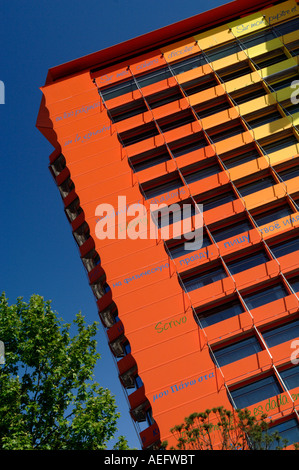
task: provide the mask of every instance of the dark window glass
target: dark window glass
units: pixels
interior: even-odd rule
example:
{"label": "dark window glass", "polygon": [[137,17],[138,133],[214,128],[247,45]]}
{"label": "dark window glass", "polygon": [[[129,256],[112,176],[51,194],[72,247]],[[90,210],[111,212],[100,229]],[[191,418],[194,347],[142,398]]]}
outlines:
{"label": "dark window glass", "polygon": [[266,288],[264,285],[264,288],[256,292],[247,295],[243,295],[243,298],[246,304],[249,309],[254,309],[276,300],[280,299],[288,295],[288,293],[285,288],[282,284],[277,284]]}
{"label": "dark window glass", "polygon": [[242,44],[246,49],[271,40],[277,37],[276,36],[271,30],[268,30],[261,33],[252,34],[240,39],[241,44]]}
{"label": "dark window glass", "polygon": [[[203,232],[202,240],[202,244],[199,245],[198,246],[194,240],[194,244],[192,239],[182,241],[179,243],[174,245],[170,245],[169,244],[168,249],[172,258],[177,258],[186,255],[190,254],[192,252],[208,246],[212,243],[211,242],[207,234]],[[192,250],[187,250],[185,247],[185,243],[191,244],[192,243]]]}
{"label": "dark window glass", "polygon": [[230,224],[227,226],[220,229],[215,230],[211,229],[212,234],[217,243],[218,242],[219,242],[248,231],[252,229],[253,227],[249,221],[247,220],[243,220],[245,221],[241,221],[234,223]]}
{"label": "dark window glass", "polygon": [[209,74],[188,82],[181,84],[181,87],[185,92],[188,96],[195,94],[213,87],[217,86],[219,83],[216,79],[214,74]]}
{"label": "dark window glass", "polygon": [[275,141],[268,144],[263,144],[260,142],[264,154],[269,154],[288,147],[293,145],[298,144],[298,141],[294,135],[293,134],[289,136],[284,138],[280,138],[280,139]]}
{"label": "dark window glass", "polygon": [[221,125],[216,127],[216,128],[208,130],[207,133],[213,142],[218,142],[227,139],[231,137],[242,133],[246,131],[245,130],[244,127],[240,124],[238,119],[238,121],[234,123],[231,123],[230,127],[227,127],[227,125]]}
{"label": "dark window glass", "polygon": [[257,64],[260,69],[265,68],[283,61],[289,59],[286,55],[282,50],[278,49],[279,50],[272,51],[262,55],[251,60],[256,64]]}
{"label": "dark window glass", "polygon": [[237,407],[241,409],[247,407],[271,397],[275,396],[279,394],[283,391],[277,379],[273,376],[270,376],[263,379],[254,382],[250,384],[231,391],[231,394],[235,403]]}
{"label": "dark window glass", "polygon": [[249,86],[243,89],[236,92],[232,92],[231,95],[232,98],[237,105],[250,101],[262,96],[264,96],[268,93],[266,91],[260,83],[259,85],[255,85]]}
{"label": "dark window glass", "polygon": [[207,142],[205,138],[200,134],[201,135],[192,136],[187,138],[181,139],[170,144],[169,145],[171,151],[175,158],[186,154],[193,151],[203,148],[207,146]]}
{"label": "dark window glass", "polygon": [[252,355],[261,351],[262,350],[261,346],[259,342],[255,336],[237,342],[213,352],[217,361],[218,365],[221,367],[233,362],[237,361],[241,359]]}
{"label": "dark window glass", "polygon": [[185,288],[187,292],[197,289],[210,284],[227,277],[227,275],[223,267],[219,267],[206,271],[202,272],[204,273],[197,274],[189,278],[184,278],[182,281]]}
{"label": "dark window glass", "polygon": [[239,193],[240,191],[241,196],[245,197],[246,196],[259,191],[270,187],[276,184],[276,182],[272,176],[266,176],[268,177],[261,178],[248,184],[243,185],[239,187],[238,186]]}
{"label": "dark window glass", "polygon": [[166,79],[172,76],[171,72],[168,67],[164,67],[163,69],[157,70],[154,71],[141,76],[136,76],[136,80],[137,80],[140,87],[144,87],[149,85]]}
{"label": "dark window glass", "polygon": [[246,255],[246,257],[236,259],[236,260],[230,262],[228,261],[227,260],[226,264],[232,274],[236,274],[243,271],[247,270],[269,261],[269,258],[265,251],[259,251],[259,252],[251,254],[250,253]]}
{"label": "dark window glass", "polygon": [[207,61],[204,56],[200,54],[200,55],[190,57],[186,59],[176,63],[171,64],[172,72],[173,70],[174,75],[177,75],[189,70],[196,68],[207,63]]}
{"label": "dark window glass", "polygon": [[[287,439],[288,442],[287,445],[291,445],[295,443],[299,442],[299,426],[298,421],[294,418],[275,426],[271,426],[271,427],[268,432],[271,434],[278,432],[282,439]],[[269,446],[269,450],[275,450],[277,445],[277,441],[275,441]]]}
{"label": "dark window glass", "polygon": [[218,164],[215,164],[210,166],[184,174],[184,178],[188,184],[189,184],[196,181],[201,180],[208,177],[216,174],[220,172],[222,170],[221,169]]}
{"label": "dark window glass", "polygon": [[253,217],[256,222],[259,226],[261,226],[279,219],[287,216],[293,214],[293,210],[288,206],[284,206],[280,208],[274,208],[263,213],[255,215],[253,215]]}
{"label": "dark window glass", "polygon": [[110,109],[109,112],[111,119],[115,122],[119,122],[121,121],[142,113],[147,112],[147,107],[144,101],[145,100],[137,100],[135,101],[130,101],[130,103],[116,108]]}
{"label": "dark window glass", "polygon": [[274,245],[270,245],[270,248],[273,253],[276,257],[280,257],[294,252],[299,250],[299,237],[280,242],[279,243]]}
{"label": "dark window glass", "polygon": [[292,277],[287,279],[289,283],[295,292],[299,292],[299,276],[294,276],[296,277]]}
{"label": "dark window glass", "polygon": [[230,66],[225,68],[226,69],[219,70],[217,71],[217,75],[224,81],[226,82],[232,80],[233,80],[242,76],[252,73],[252,69],[249,65],[247,61],[245,62],[240,62],[234,66]]}
{"label": "dark window glass", "polygon": [[186,200],[184,203],[180,204],[180,210],[169,211],[168,208],[155,211],[151,215],[153,221],[159,228],[167,226],[195,215],[197,213],[195,207],[192,203],[188,203],[187,211],[183,206],[183,204],[186,204]]}
{"label": "dark window glass", "polygon": [[244,163],[246,163],[255,160],[255,159],[260,157],[259,152],[258,154],[257,150],[254,150],[247,152],[242,155],[240,155],[224,160],[224,164],[228,169],[233,168]]}
{"label": "dark window glass", "polygon": [[244,312],[244,309],[241,303],[237,300],[232,300],[232,301],[219,306],[215,307],[203,312],[198,309],[196,313],[200,323],[200,325],[204,328],[225,320],[240,314]]}
{"label": "dark window glass", "polygon": [[182,180],[178,177],[168,182],[161,182],[158,186],[158,184],[153,187],[149,188],[146,188],[145,185],[141,185],[147,199],[160,195],[167,192],[172,191],[182,186],[183,185]]}
{"label": "dark window glass", "polygon": [[132,92],[137,89],[137,86],[134,80],[135,79],[132,79],[125,82],[122,82],[100,91],[104,100],[107,101],[114,98],[121,96],[127,93]]}
{"label": "dark window glass", "polygon": [[281,89],[289,87],[293,82],[294,81],[299,79],[299,74],[297,74],[275,83],[270,83],[272,80],[269,79],[269,83],[271,87],[274,91],[277,91]]}
{"label": "dark window glass", "polygon": [[205,52],[205,54],[210,62],[215,61],[233,54],[242,50],[238,42],[236,41],[232,41],[226,45],[217,47]]}
{"label": "dark window glass", "polygon": [[295,320],[297,321],[287,323],[272,329],[263,332],[262,334],[265,340],[268,347],[272,347],[282,343],[286,342],[295,338],[299,337],[299,320]]}
{"label": "dark window glass", "polygon": [[294,114],[298,112],[299,112],[299,103],[291,105],[290,106],[284,107],[284,111],[285,111],[290,114]]}
{"label": "dark window glass", "polygon": [[296,177],[299,176],[299,165],[296,165],[296,166],[283,170],[281,170],[277,171],[277,172],[281,178],[285,181]]}
{"label": "dark window glass", "polygon": [[122,144],[122,145],[127,146],[132,145],[143,140],[153,137],[159,134],[159,132],[155,124],[156,123],[149,123],[149,124],[137,127],[138,128],[131,129],[120,134],[119,135],[119,139]]}
{"label": "dark window glass", "polygon": [[183,96],[183,95],[179,87],[171,87],[164,90],[162,91],[151,95],[146,97],[146,100],[150,108],[154,109],[172,102],[175,101],[180,100]]}
{"label": "dark window glass", "polygon": [[166,147],[162,146],[164,147],[159,147],[154,149],[135,156],[130,158],[131,165],[132,165],[135,172],[141,171],[143,170],[164,162],[171,159]]}
{"label": "dark window glass", "polygon": [[280,372],[281,377],[283,381],[289,390],[293,389],[294,388],[299,387],[299,365],[297,365]]}
{"label": "dark window glass", "polygon": [[216,101],[212,100],[214,101],[211,101],[209,106],[207,108],[206,106],[207,102],[203,107],[203,104],[200,104],[193,107],[194,111],[196,112],[200,119],[207,117],[225,110],[230,108],[231,104],[227,101],[226,100]]}
{"label": "dark window glass", "polygon": [[162,131],[162,132],[166,132],[168,131],[187,124],[195,121],[196,119],[192,112],[189,110],[185,110],[187,111],[179,112],[167,117],[168,118],[163,118],[157,121],[158,125]]}
{"label": "dark window glass", "polygon": [[299,18],[294,18],[296,19],[293,19],[281,24],[275,25],[274,30],[278,36],[281,36],[297,30],[299,29]]}
{"label": "dark window glass", "polygon": [[203,211],[207,211],[225,204],[233,201],[237,199],[236,194],[235,196],[234,192],[230,191],[231,192],[226,192],[208,199],[203,200],[199,201],[203,204]]}
{"label": "dark window glass", "polygon": [[271,112],[270,112],[259,117],[253,118],[254,119],[245,118],[246,122],[248,122],[248,123],[251,128],[255,128],[271,122],[273,122],[277,120],[282,118],[281,114],[277,111],[275,110]]}

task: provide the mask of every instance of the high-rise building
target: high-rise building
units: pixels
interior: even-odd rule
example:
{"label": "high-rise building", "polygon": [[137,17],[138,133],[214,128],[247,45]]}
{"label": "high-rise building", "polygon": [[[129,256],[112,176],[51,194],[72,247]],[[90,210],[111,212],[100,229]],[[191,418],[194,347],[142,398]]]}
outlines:
{"label": "high-rise building", "polygon": [[[36,125],[55,149],[50,156],[50,168],[62,197],[64,209],[80,252],[116,364],[121,383],[127,390],[131,416],[140,426],[142,448],[158,448],[161,441],[176,442],[169,430],[191,413],[217,406],[247,408],[256,416],[266,413],[271,416],[274,428],[291,442],[299,441],[298,409],[299,399],[299,238],[299,72],[299,8],[295,0],[281,1],[239,0],[49,70]],[[151,208],[162,203],[178,209],[170,214]],[[157,234],[150,236],[149,227],[157,227]],[[198,224],[201,208],[203,212],[203,225]]]}

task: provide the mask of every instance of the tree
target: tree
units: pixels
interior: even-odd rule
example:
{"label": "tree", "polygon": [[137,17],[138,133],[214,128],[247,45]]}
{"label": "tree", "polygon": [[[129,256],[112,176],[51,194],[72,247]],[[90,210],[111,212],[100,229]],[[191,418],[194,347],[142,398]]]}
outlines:
{"label": "tree", "polygon": [[[9,306],[5,294],[0,296],[0,339],[5,345],[5,362],[0,367],[0,450],[99,450],[106,449],[108,441],[116,436],[118,415],[114,397],[109,390],[101,387],[94,380],[93,370],[100,356],[96,352],[96,342],[97,322],[87,326],[80,312],[75,317],[73,325],[64,323],[51,308],[51,302],[43,300],[42,296],[32,295],[28,303],[18,298],[16,304]],[[120,435],[114,449],[128,449],[127,441]],[[71,338],[70,331],[72,325],[75,329],[75,335]]]}
{"label": "tree", "polygon": [[[269,425],[266,420],[267,416],[263,415],[258,419],[250,413],[249,409],[239,410],[227,410],[222,407],[216,407],[211,410],[209,409],[201,413],[193,413],[189,416],[185,418],[185,422],[179,425],[174,426],[170,431],[175,436],[177,443],[176,447],[171,447],[172,450],[178,449],[181,450],[270,450],[268,449],[282,450],[288,445],[288,441],[284,439],[276,432],[269,432]],[[167,448],[168,444],[166,441],[162,443],[162,448]],[[298,444],[294,444],[294,448],[298,450]]]}

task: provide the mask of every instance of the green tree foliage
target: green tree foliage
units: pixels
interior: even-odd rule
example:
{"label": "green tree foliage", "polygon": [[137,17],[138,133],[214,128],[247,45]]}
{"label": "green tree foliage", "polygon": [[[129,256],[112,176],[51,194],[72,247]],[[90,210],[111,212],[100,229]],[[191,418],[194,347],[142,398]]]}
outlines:
{"label": "green tree foliage", "polygon": [[[15,304],[9,306],[4,293],[0,298],[0,339],[5,345],[5,363],[0,366],[0,449],[15,450],[106,450],[108,441],[116,436],[118,415],[114,397],[109,390],[101,387],[94,380],[93,370],[100,356],[96,352],[96,342],[97,322],[87,326],[81,313],[76,315],[73,325],[64,323],[51,308],[51,302],[43,300],[41,296],[33,295],[28,303],[19,298]],[[114,449],[128,449],[127,443],[124,437],[120,435]],[[71,338],[70,331],[72,325],[75,329],[75,333]]]}
{"label": "green tree foliage", "polygon": [[[227,410],[222,407],[216,407],[211,410],[209,409],[201,413],[193,413],[189,416],[185,418],[185,422],[179,425],[174,426],[170,431],[175,436],[177,443],[176,447],[171,447],[171,450],[273,450],[282,450],[288,445],[288,441],[284,439],[277,433],[271,433],[269,430],[269,425],[266,420],[267,416],[263,415],[258,419],[250,414],[249,410]],[[162,447],[167,448],[168,444],[166,441],[162,443]],[[298,450],[298,445],[295,443],[294,448]]]}

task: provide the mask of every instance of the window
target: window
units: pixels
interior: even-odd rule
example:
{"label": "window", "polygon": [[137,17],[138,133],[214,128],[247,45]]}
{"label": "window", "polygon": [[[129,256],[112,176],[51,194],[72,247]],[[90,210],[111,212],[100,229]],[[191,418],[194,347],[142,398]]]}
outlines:
{"label": "window", "polygon": [[160,146],[162,147],[157,147],[148,151],[134,156],[129,159],[132,166],[135,172],[141,171],[143,170],[164,162],[171,159],[171,156],[170,156],[166,146]]}
{"label": "window", "polygon": [[286,203],[282,205],[269,205],[268,207],[264,207],[263,210],[259,209],[258,208],[258,212],[252,211],[251,214],[258,226],[261,226],[279,219],[290,215],[294,212],[290,206]]}
{"label": "window", "polygon": [[215,61],[233,54],[238,52],[242,50],[238,42],[236,41],[231,41],[225,45],[219,46],[204,52],[210,62]]}
{"label": "window", "polygon": [[261,177],[261,174],[258,179],[249,183],[241,185],[236,185],[238,190],[243,198],[248,195],[249,195],[267,188],[271,187],[277,183],[272,176],[269,176]]}
{"label": "window", "polygon": [[259,97],[264,96],[268,93],[267,92],[264,88],[261,82],[260,83],[254,84],[238,90],[230,94],[231,97],[236,104],[239,105],[244,103],[255,99]]}
{"label": "window", "polygon": [[276,25],[275,24],[274,30],[277,35],[280,36],[287,34],[294,31],[298,30],[299,26],[299,19],[298,17],[296,18],[283,23]]}
{"label": "window", "polygon": [[136,79],[140,87],[144,87],[158,82],[166,79],[172,76],[170,69],[166,66],[158,70],[155,70],[149,73],[143,74],[145,75],[140,75],[136,76]]}
{"label": "window", "polygon": [[207,61],[203,55],[199,54],[200,55],[193,56],[183,60],[179,62],[173,63],[170,66],[174,74],[174,75],[178,75],[187,71],[198,67],[207,63]]}
{"label": "window", "polygon": [[201,180],[210,176],[217,174],[222,170],[218,163],[214,161],[214,163],[207,166],[203,166],[198,165],[198,164],[187,167],[181,170],[184,177],[184,178],[188,184],[192,183],[196,181]]}
{"label": "window", "polygon": [[263,337],[268,347],[270,348],[293,339],[299,337],[299,319],[270,329],[262,332]]}
{"label": "window", "polygon": [[142,189],[145,194],[146,198],[148,199],[179,188],[184,185],[178,173],[176,172],[169,175],[161,177],[141,185]]}
{"label": "window", "polygon": [[264,285],[257,290],[257,288],[253,293],[241,295],[243,298],[246,304],[249,309],[254,309],[262,306],[274,301],[282,298],[288,295],[288,293],[286,289],[282,283],[277,283],[267,287]]}
{"label": "window", "polygon": [[192,109],[188,109],[171,115],[161,119],[157,121],[158,125],[162,131],[162,132],[166,132],[170,130],[174,129],[192,122],[196,121],[196,119],[194,115],[191,110]]}
{"label": "window", "polygon": [[225,187],[221,193],[217,192],[215,195],[215,191],[212,191],[208,193],[204,196],[200,195],[201,196],[196,196],[196,202],[203,204],[203,211],[207,211],[233,201],[237,199],[237,197],[234,192],[226,187]]}
{"label": "window", "polygon": [[285,78],[284,79],[282,78],[278,81],[277,82],[275,78],[271,78],[269,77],[266,79],[269,84],[274,91],[277,91],[281,89],[289,87],[292,83],[294,81],[299,79],[299,73],[292,75]]}
{"label": "window", "polygon": [[282,180],[287,181],[290,179],[294,178],[299,176],[299,163],[298,161],[295,165],[284,169],[276,169],[277,172],[282,179]]}
{"label": "window", "polygon": [[295,365],[297,366],[294,366],[279,372],[282,379],[287,388],[290,390],[294,388],[299,387],[299,365]]}
{"label": "window", "polygon": [[245,132],[245,128],[244,128],[240,119],[236,119],[236,120],[223,124],[207,130],[207,135],[211,138],[213,142],[218,142],[226,139],[241,133]]}
{"label": "window", "polygon": [[270,154],[277,151],[281,150],[293,145],[298,144],[298,141],[295,136],[292,132],[281,132],[283,133],[278,133],[274,135],[274,140],[270,138],[261,139],[259,142],[261,146],[262,150],[264,154]]}
{"label": "window", "polygon": [[[167,248],[170,253],[171,258],[177,258],[185,255],[189,255],[192,252],[208,246],[211,244],[211,240],[209,238],[207,234],[204,229],[202,236],[202,243],[198,245],[194,240],[194,244],[192,238],[189,239],[185,238],[178,241],[179,240],[174,240],[166,243]],[[192,242],[192,250],[186,250],[185,247],[185,243],[189,243],[190,245]],[[190,237],[194,234],[190,233],[189,235]]]}
{"label": "window", "polygon": [[243,233],[250,231],[253,227],[251,223],[248,219],[230,219],[229,223],[224,226],[216,226],[210,228],[212,235],[217,242],[225,240],[231,237],[234,237]]}
{"label": "window", "polygon": [[200,326],[204,328],[225,320],[231,318],[244,312],[244,308],[240,302],[237,298],[231,298],[231,300],[219,305],[215,306],[210,306],[207,310],[197,309],[196,312],[196,316],[200,323]]}
{"label": "window", "polygon": [[213,75],[212,73],[181,84],[182,89],[183,89],[188,96],[192,95],[216,86],[220,84],[219,83],[216,79],[214,73]]}
{"label": "window", "polygon": [[109,112],[111,119],[115,122],[119,122],[121,121],[142,113],[146,112],[148,110],[146,105],[143,99],[139,100],[134,100],[129,102],[124,105],[114,108],[110,109]]}
{"label": "window", "polygon": [[266,108],[266,112],[265,113],[265,109],[261,111],[260,110],[258,111],[245,116],[244,118],[251,128],[255,128],[282,118],[282,116],[274,105],[274,107],[270,107]]}
{"label": "window", "polygon": [[212,115],[228,109],[232,106],[230,102],[228,101],[227,97],[222,97],[204,102],[194,106],[193,107],[194,110],[201,119]]}
{"label": "window", "polygon": [[265,30],[261,33],[257,33],[246,36],[241,38],[240,41],[244,48],[248,49],[255,46],[269,41],[276,38],[276,35],[270,30]]}
{"label": "window", "polygon": [[276,49],[276,50],[268,52],[257,57],[252,58],[252,62],[257,65],[260,69],[265,68],[283,61],[288,59],[288,58],[284,52],[283,49]]}
{"label": "window", "polygon": [[134,79],[129,79],[131,80],[123,81],[121,82],[104,89],[100,89],[104,101],[107,101],[114,98],[121,96],[130,92],[132,92],[137,89],[137,86]]}
{"label": "window", "polygon": [[260,265],[269,261],[269,257],[264,250],[260,250],[257,252],[249,252],[244,256],[241,257],[239,253],[237,258],[231,261],[225,261],[227,266],[229,270],[232,274],[236,274]]}
{"label": "window", "polygon": [[270,249],[276,257],[281,257],[299,250],[299,240],[298,235],[294,238],[280,241],[277,243],[273,244],[269,244]]}
{"label": "window", "polygon": [[247,407],[271,397],[275,396],[279,394],[283,391],[281,386],[275,376],[272,375],[262,379],[251,383],[242,387],[231,390],[231,394],[237,408],[241,409]]}
{"label": "window", "polygon": [[119,139],[123,146],[129,146],[141,141],[155,136],[159,134],[159,132],[154,122],[150,122],[150,123],[134,128],[119,134]]}
{"label": "window", "polygon": [[223,265],[216,265],[212,268],[206,269],[202,272],[193,273],[188,275],[184,274],[182,278],[183,285],[186,291],[189,292],[202,287],[213,283],[226,277],[227,277],[227,274],[222,266]]}
{"label": "window", "polygon": [[186,154],[193,151],[198,150],[207,146],[207,141],[204,136],[203,133],[198,133],[190,135],[186,138],[183,138],[173,142],[169,144],[170,149],[175,158]]}
{"label": "window", "polygon": [[288,283],[289,283],[294,291],[295,292],[299,292],[299,275],[295,275],[297,276],[289,277],[287,279]]}
{"label": "window", "polygon": [[221,367],[257,353],[262,350],[261,345],[255,335],[250,337],[233,343],[228,346],[213,351],[218,364]]}
{"label": "window", "polygon": [[249,66],[249,61],[247,60],[242,62],[238,62],[238,63],[217,71],[217,75],[225,82],[229,81],[248,74],[252,73],[253,69]]}
{"label": "window", "polygon": [[[287,444],[288,446],[293,444],[299,442],[299,427],[298,422],[296,418],[292,418],[277,425],[273,426],[269,429],[268,433],[271,434],[278,432],[278,433],[283,439],[287,439],[288,443]],[[269,450],[275,450],[277,445],[277,441],[275,441],[270,445]]]}
{"label": "window", "polygon": [[[173,210],[169,211],[169,206],[156,211],[152,212],[151,216],[153,221],[159,228],[167,226],[195,215],[198,211],[193,204],[193,202],[190,198],[189,200],[180,201],[176,204],[181,208],[177,211],[175,206]],[[187,211],[186,207],[182,206],[187,205]]]}
{"label": "window", "polygon": [[223,162],[226,168],[230,169],[248,162],[255,160],[255,159],[260,157],[260,155],[255,147],[250,145],[251,146],[246,146],[242,149],[238,149],[235,153],[231,152],[226,153],[222,155],[221,154],[221,159]]}
{"label": "window", "polygon": [[175,86],[177,87],[173,87],[167,88],[167,89],[157,93],[151,94],[153,95],[146,96],[146,100],[150,108],[154,109],[159,107],[170,103],[174,101],[180,100],[183,96],[179,86]]}

